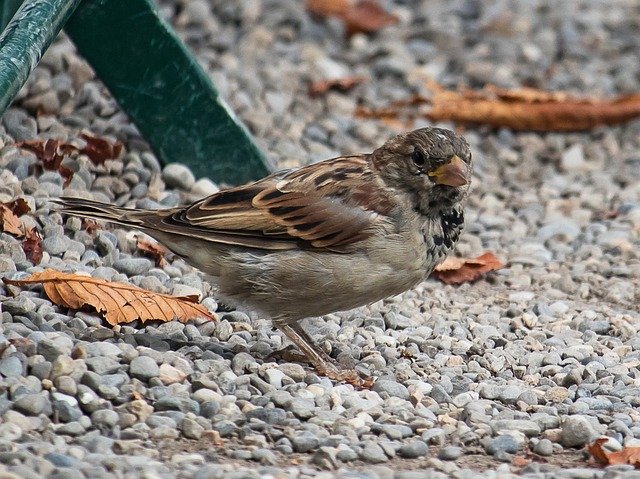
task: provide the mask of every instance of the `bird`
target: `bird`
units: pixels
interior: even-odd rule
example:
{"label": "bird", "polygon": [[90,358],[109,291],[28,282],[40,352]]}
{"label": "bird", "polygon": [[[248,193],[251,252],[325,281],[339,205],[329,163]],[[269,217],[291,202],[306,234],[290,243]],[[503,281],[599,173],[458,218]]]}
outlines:
{"label": "bird", "polygon": [[80,198],[64,197],[54,200],[65,214],[110,222],[147,233],[203,273],[218,287],[218,294],[225,304],[249,309],[268,318],[298,348],[319,374],[334,380],[365,387],[372,384],[372,378],[363,378],[355,370],[343,368],[313,340],[300,324],[301,319],[357,308],[404,292],[424,280],[455,246],[464,225],[463,204],[468,194],[472,170],[472,154],[464,138],[447,129],[425,127],[394,136],[371,153],[342,156],[275,173],[249,184],[221,190],[190,205],[158,210],[131,209]]}

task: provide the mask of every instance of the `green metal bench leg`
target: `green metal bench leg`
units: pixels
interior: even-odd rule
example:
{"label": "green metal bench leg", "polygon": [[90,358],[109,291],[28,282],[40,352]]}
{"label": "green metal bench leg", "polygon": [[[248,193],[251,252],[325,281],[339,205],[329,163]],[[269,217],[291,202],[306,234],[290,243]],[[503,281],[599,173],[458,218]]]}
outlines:
{"label": "green metal bench leg", "polygon": [[[156,152],[162,162],[180,162],[189,166],[198,177],[207,176],[217,181],[235,184],[262,177],[269,172],[266,160],[241,122],[235,118],[219,96],[211,81],[170,27],[158,16],[151,0],[82,0],[64,27],[82,55],[88,60],[98,75]],[[29,6],[37,5],[42,9],[45,4],[75,5],[79,0],[26,0],[15,18],[25,12],[30,13]],[[35,20],[40,21],[51,34],[48,43],[32,48],[27,38],[20,38],[22,50],[32,49],[39,53],[45,49],[60,28],[54,31],[50,23],[39,17]],[[14,82],[20,87],[35,62],[21,67],[20,75]],[[7,27],[11,32],[22,29],[14,21]],[[6,56],[0,38],[0,61]],[[66,17],[59,20],[63,25]]]}
{"label": "green metal bench leg", "polygon": [[[0,36],[0,115],[4,112],[27,79],[30,73],[80,2],[80,0],[63,0],[33,1],[27,0],[16,13],[13,19],[6,27]],[[2,4],[2,20],[6,21],[12,14],[11,10],[19,6],[21,2],[14,0],[10,0]]]}

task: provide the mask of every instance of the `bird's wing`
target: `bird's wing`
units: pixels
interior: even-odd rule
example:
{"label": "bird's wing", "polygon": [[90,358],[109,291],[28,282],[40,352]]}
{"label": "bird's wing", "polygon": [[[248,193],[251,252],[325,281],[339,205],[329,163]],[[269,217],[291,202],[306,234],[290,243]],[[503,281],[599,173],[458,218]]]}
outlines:
{"label": "bird's wing", "polygon": [[208,241],[259,248],[268,250],[301,248],[340,250],[344,246],[360,241],[372,234],[381,215],[387,215],[394,207],[392,199],[385,191],[371,170],[367,158],[363,156],[349,156],[318,163],[296,170],[273,175],[251,184],[222,191],[165,217],[161,222],[173,231],[185,234],[193,234]]}

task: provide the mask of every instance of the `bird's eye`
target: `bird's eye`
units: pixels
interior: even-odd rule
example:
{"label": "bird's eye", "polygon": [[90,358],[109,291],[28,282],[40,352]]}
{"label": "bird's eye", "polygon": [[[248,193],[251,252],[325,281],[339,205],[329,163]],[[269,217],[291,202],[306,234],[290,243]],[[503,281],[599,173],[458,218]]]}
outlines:
{"label": "bird's eye", "polygon": [[425,162],[425,158],[423,154],[419,149],[415,149],[412,154],[411,156],[413,161],[416,166],[420,167],[424,166]]}

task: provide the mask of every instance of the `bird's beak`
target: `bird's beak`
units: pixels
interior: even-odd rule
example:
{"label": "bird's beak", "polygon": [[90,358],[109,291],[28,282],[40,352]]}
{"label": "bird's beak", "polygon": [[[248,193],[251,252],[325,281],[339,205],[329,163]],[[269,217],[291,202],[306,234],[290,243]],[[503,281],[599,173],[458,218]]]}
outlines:
{"label": "bird's beak", "polygon": [[462,186],[467,184],[468,167],[464,161],[455,154],[447,163],[427,173],[428,176],[433,179],[436,184],[447,185],[447,186],[456,187]]}

